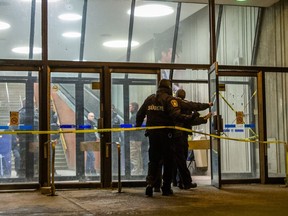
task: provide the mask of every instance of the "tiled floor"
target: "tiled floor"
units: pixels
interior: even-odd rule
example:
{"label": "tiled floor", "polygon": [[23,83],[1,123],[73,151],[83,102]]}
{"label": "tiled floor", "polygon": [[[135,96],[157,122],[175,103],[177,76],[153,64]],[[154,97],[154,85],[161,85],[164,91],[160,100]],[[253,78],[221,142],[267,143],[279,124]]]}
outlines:
{"label": "tiled floor", "polygon": [[211,215],[220,216],[241,216],[245,215],[250,216],[287,215],[288,207],[288,189],[282,185],[262,185],[258,184],[240,185],[225,185],[221,190],[203,183],[202,181],[196,189],[182,190],[174,187],[174,195],[170,196],[162,196],[161,193],[154,193],[153,198],[145,197],[144,192],[145,188],[122,188],[122,192],[118,193],[118,189],[72,190],[55,191],[57,196],[49,196],[41,194],[39,191],[5,192],[0,192],[0,215],[39,215],[44,216],[65,215],[98,215],[151,215],[162,216],[179,215],[184,216],[188,215],[203,216]]}

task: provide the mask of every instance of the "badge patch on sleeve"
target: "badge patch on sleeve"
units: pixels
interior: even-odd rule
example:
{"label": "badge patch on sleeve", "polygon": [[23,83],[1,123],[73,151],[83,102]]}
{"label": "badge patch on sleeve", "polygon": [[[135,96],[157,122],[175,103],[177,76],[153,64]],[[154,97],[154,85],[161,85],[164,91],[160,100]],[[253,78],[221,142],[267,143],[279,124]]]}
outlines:
{"label": "badge patch on sleeve", "polygon": [[171,103],[173,107],[178,107],[178,103],[177,100],[173,99],[172,101],[171,99]]}

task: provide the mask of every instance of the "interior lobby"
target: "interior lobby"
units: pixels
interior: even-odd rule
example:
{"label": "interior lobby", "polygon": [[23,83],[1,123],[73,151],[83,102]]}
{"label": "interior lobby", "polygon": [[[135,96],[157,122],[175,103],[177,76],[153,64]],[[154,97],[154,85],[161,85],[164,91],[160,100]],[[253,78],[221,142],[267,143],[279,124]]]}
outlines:
{"label": "interior lobby", "polygon": [[[0,160],[0,215],[203,215],[284,215],[288,208],[284,201],[288,198],[287,186],[288,182],[288,87],[288,0],[282,0],[12,0],[0,0]],[[150,199],[145,196],[149,141],[145,135],[145,124],[141,130],[141,146],[136,150],[140,157],[134,157],[131,135],[134,126],[131,120],[130,104],[137,103],[140,107],[148,96],[155,93],[161,77],[172,81],[174,95],[178,89],[186,90],[186,100],[203,103],[214,102],[212,107],[199,113],[202,117],[209,111],[213,115],[206,124],[191,127],[189,139],[189,154],[194,153],[195,159],[186,161],[193,180],[198,184],[197,188],[186,190],[173,187],[174,195],[167,197],[157,193]],[[88,169],[88,158],[92,155],[93,172]],[[86,138],[89,133],[96,137],[91,141]],[[92,113],[94,118],[89,126],[88,117]],[[135,172],[135,163],[142,167]]]}

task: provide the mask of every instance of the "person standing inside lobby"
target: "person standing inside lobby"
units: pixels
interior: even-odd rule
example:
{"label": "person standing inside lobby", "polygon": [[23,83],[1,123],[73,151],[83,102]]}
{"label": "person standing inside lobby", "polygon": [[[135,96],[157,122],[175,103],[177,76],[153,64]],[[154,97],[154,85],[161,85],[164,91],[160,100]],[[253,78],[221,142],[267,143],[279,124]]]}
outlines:
{"label": "person standing inside lobby", "polygon": [[[95,156],[94,151],[90,150],[87,150],[86,153],[86,165],[85,170],[86,174],[91,175],[96,174],[95,163]],[[93,112],[89,112],[87,116],[87,120],[85,121],[85,125],[90,126],[89,130],[90,129],[94,129],[96,126],[94,121],[95,117]],[[96,143],[97,138],[96,133],[92,132],[90,132],[84,134],[84,140],[87,141],[95,141]]]}

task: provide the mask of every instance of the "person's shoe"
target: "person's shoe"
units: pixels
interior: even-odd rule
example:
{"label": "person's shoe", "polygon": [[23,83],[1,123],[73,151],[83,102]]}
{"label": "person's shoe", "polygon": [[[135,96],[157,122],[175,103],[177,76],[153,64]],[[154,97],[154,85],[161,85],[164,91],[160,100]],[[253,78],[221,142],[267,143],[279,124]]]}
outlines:
{"label": "person's shoe", "polygon": [[191,183],[189,184],[184,186],[185,191],[186,190],[192,188],[196,188],[197,187],[197,183]]}
{"label": "person's shoe", "polygon": [[179,182],[178,187],[180,189],[184,189],[184,188],[183,184],[180,184]]}
{"label": "person's shoe", "polygon": [[153,187],[151,185],[147,185],[145,192],[145,195],[149,196],[147,197],[152,197],[153,195]]}
{"label": "person's shoe", "polygon": [[162,195],[165,196],[173,195],[173,190],[170,188],[163,188],[162,186],[161,190],[162,188]]}
{"label": "person's shoe", "polygon": [[159,187],[154,187],[154,192],[161,192]]}

